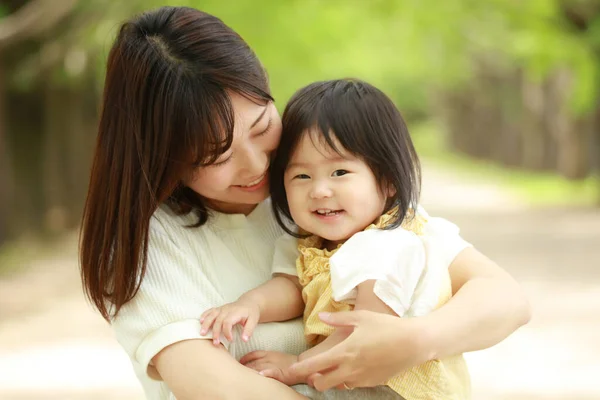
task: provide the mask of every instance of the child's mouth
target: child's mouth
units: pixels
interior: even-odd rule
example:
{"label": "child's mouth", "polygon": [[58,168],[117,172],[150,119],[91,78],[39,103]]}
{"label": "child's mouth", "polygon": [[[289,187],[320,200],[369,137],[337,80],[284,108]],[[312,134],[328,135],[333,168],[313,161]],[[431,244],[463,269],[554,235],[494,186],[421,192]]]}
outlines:
{"label": "child's mouth", "polygon": [[320,209],[319,209],[316,210],[312,212],[315,214],[317,214],[317,216],[326,217],[328,217],[340,215],[343,211],[343,210]]}

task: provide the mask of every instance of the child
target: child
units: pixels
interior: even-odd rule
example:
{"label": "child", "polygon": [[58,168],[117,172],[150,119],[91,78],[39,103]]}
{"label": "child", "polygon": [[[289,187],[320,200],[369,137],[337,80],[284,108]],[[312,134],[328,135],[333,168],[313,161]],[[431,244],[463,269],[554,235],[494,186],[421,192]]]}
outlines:
{"label": "child", "polygon": [[[271,168],[271,197],[278,221],[290,235],[279,239],[273,262],[273,279],[240,297],[238,301],[205,312],[201,318],[203,335],[212,327],[214,340],[218,345],[222,331],[226,339],[233,340],[232,325],[244,325],[242,339],[247,341],[257,323],[304,315],[305,335],[311,348],[299,356],[261,352],[244,357],[241,362],[289,385],[304,382],[306,377],[293,376],[289,368],[294,362],[329,349],[352,332],[332,328],[319,320],[318,313],[362,309],[406,317],[420,316],[430,312],[451,298],[451,284],[447,269],[454,256],[470,245],[458,236],[456,227],[445,220],[430,217],[418,206],[420,181],[419,162],[403,119],[389,98],[369,84],[356,80],[335,80],[315,83],[297,91],[284,111],[282,139]],[[463,357],[459,355],[441,360],[433,360],[404,372],[385,383],[402,399],[465,399],[470,397],[469,375]],[[289,293],[289,302],[269,303],[275,292],[280,300],[282,292]],[[289,263],[290,255],[297,258],[295,265]],[[293,221],[299,229],[290,228],[288,222]]]}

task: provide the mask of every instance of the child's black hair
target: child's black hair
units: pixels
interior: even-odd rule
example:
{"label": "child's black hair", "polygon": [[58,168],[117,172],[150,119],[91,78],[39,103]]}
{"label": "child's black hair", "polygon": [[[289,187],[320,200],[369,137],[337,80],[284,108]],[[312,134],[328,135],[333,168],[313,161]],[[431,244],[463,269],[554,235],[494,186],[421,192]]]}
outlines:
{"label": "child's black hair", "polygon": [[[396,191],[388,203],[385,212],[398,206],[398,217],[387,228],[397,228],[404,220],[410,207],[416,207],[419,202],[421,179],[420,164],[406,125],[400,113],[391,100],[383,92],[366,82],[355,79],[340,79],[313,83],[297,91],[292,97],[286,107],[282,118],[283,130],[280,144],[270,168],[272,204],[278,223],[291,234],[288,221],[293,221],[288,205],[284,182],[284,174],[290,159],[302,137],[310,132],[317,131],[331,148],[339,153],[344,150],[363,160],[373,172],[381,190],[390,187]],[[336,148],[335,139],[344,149]]]}

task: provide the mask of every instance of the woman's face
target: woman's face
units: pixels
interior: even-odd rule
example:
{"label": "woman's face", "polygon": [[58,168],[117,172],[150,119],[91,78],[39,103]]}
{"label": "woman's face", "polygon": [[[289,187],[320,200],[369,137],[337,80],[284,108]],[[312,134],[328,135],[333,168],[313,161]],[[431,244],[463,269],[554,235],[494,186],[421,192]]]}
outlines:
{"label": "woman's face", "polygon": [[235,116],[234,133],[233,141],[230,149],[219,157],[213,165],[199,168],[186,185],[207,200],[208,206],[218,211],[229,213],[250,213],[256,205],[269,196],[269,179],[268,172],[272,153],[278,146],[281,134],[281,119],[272,101],[266,105],[259,105],[236,93],[230,93]]}

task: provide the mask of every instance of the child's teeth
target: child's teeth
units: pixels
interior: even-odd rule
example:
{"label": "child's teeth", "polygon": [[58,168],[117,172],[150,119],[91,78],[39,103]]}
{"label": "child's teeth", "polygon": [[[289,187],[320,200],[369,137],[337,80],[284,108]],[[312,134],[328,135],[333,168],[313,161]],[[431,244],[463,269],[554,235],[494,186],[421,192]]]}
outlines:
{"label": "child's teeth", "polygon": [[317,214],[318,213],[321,215],[326,215],[324,216],[330,215],[334,215],[338,212],[337,211],[331,210],[317,210]]}

